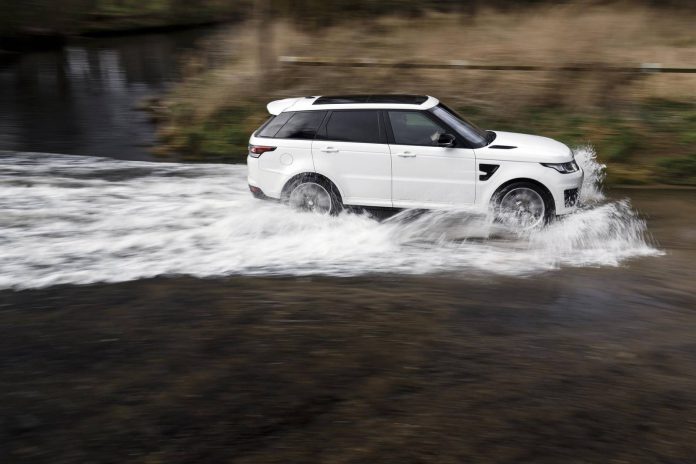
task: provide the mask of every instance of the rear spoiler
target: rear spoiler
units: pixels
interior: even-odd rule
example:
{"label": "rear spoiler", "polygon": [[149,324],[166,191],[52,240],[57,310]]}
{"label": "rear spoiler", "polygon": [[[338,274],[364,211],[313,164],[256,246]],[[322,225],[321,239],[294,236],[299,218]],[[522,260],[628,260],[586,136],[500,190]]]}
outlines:
{"label": "rear spoiler", "polygon": [[267,108],[269,113],[273,115],[277,115],[294,105],[297,101],[302,100],[302,96],[297,98],[289,98],[273,101],[267,104]]}

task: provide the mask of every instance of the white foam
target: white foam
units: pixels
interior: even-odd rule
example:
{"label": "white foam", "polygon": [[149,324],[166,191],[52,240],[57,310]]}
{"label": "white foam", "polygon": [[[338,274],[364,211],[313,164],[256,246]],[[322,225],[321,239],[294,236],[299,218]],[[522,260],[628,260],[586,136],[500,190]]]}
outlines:
{"label": "white foam", "polygon": [[[116,282],[163,275],[183,274],[203,277],[229,275],[318,275],[351,276],[371,273],[412,274],[443,272],[465,276],[484,273],[522,275],[568,266],[588,266],[617,265],[629,258],[660,253],[649,243],[645,223],[633,213],[627,201],[604,203],[598,189],[587,200],[586,209],[535,233],[519,234],[497,228],[486,215],[472,211],[431,212],[414,217],[409,211],[380,222],[365,215],[343,214],[337,217],[322,217],[293,211],[282,205],[252,199],[246,186],[246,166],[130,162],[77,156],[32,154],[4,154],[0,156],[0,288],[34,288],[67,283]],[[581,161],[587,173],[590,161]]]}
{"label": "white foam", "polygon": [[585,174],[581,190],[580,203],[587,205],[595,204],[605,199],[602,189],[603,182],[605,178],[606,165],[602,164],[597,161],[597,156],[593,146],[585,145],[574,149],[575,158],[577,162],[584,171]]}

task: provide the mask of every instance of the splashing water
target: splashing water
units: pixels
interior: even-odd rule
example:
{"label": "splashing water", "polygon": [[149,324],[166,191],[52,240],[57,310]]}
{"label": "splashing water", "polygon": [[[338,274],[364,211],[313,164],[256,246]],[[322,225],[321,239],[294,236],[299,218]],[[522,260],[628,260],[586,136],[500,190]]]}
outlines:
{"label": "splashing water", "polygon": [[406,211],[381,222],[365,214],[343,214],[335,218],[295,212],[280,204],[253,199],[247,190],[245,166],[129,162],[81,156],[1,153],[0,157],[0,288],[33,288],[65,283],[116,282],[163,275],[183,274],[201,277],[228,275],[320,275],[349,276],[369,273],[414,274],[443,272],[465,275],[489,273],[519,276],[565,266],[617,265],[627,258],[660,253],[649,244],[645,223],[631,209],[628,201],[604,202],[598,186],[602,170],[591,151],[583,148],[576,155],[588,175],[584,190],[585,208],[541,230],[523,234],[502,230],[486,214],[475,211],[437,211],[421,214]]}
{"label": "splashing water", "polygon": [[573,149],[576,161],[584,171],[584,178],[579,200],[581,205],[588,205],[595,204],[605,199],[601,189],[605,176],[606,165],[599,163],[596,158],[596,153],[593,147],[587,145]]}

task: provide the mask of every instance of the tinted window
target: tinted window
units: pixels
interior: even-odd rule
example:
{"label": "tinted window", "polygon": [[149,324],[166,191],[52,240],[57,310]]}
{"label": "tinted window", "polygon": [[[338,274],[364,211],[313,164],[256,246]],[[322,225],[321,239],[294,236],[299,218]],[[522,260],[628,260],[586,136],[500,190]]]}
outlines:
{"label": "tinted window", "polygon": [[482,130],[472,123],[458,115],[458,114],[449,108],[442,104],[432,109],[433,114],[455,129],[457,132],[470,142],[473,147],[480,147],[484,146],[488,143],[486,131]]}
{"label": "tinted window", "polygon": [[379,111],[334,111],[331,115],[326,127],[326,138],[329,140],[368,143],[384,143],[379,126]]}
{"label": "tinted window", "polygon": [[259,137],[274,137],[278,130],[295,114],[291,112],[285,112],[271,118],[262,128],[258,134]]}
{"label": "tinted window", "polygon": [[428,98],[427,96],[409,95],[400,95],[395,94],[391,95],[371,95],[368,100],[369,103],[403,104],[408,104],[419,105],[425,102]]}
{"label": "tinted window", "polygon": [[307,111],[305,112],[296,112],[284,126],[275,134],[275,138],[304,139],[314,139],[317,129],[321,123],[326,113],[325,111]]}
{"label": "tinted window", "polygon": [[327,104],[346,104],[363,103],[367,103],[369,96],[367,95],[346,95],[344,96],[326,96],[320,97],[313,102],[314,105]]}
{"label": "tinted window", "polygon": [[431,119],[421,112],[411,111],[389,111],[388,113],[396,144],[409,145],[436,146],[440,135],[447,132],[445,128]]}
{"label": "tinted window", "polygon": [[257,135],[257,136],[274,120],[275,116],[273,115],[272,115],[253,133]]}
{"label": "tinted window", "polygon": [[429,98],[426,96],[390,94],[384,95],[355,95],[333,96],[323,96],[316,99],[313,103],[314,105],[329,104],[343,104],[366,103],[379,103],[402,104],[412,104],[419,105],[425,102]]}

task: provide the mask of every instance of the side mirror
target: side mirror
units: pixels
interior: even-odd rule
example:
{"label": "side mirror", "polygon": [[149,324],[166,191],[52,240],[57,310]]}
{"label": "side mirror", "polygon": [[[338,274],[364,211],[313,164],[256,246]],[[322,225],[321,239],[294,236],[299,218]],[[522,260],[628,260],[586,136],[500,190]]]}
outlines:
{"label": "side mirror", "polygon": [[455,144],[456,139],[454,135],[446,133],[440,135],[437,141],[437,145],[441,147],[445,147],[449,148],[454,146]]}

